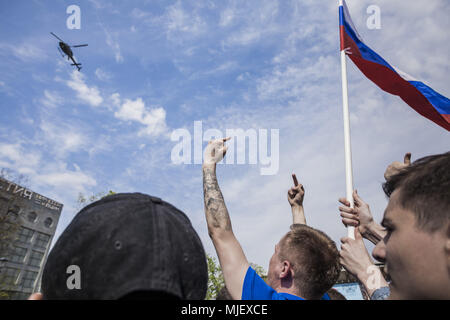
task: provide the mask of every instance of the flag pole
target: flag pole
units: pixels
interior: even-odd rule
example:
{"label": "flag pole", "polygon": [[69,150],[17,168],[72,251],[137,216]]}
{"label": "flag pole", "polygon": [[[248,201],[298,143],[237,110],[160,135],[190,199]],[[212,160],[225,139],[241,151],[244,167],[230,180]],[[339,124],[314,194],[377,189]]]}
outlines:
{"label": "flag pole", "polygon": [[[354,206],[354,200],[352,195],[353,191],[353,184],[352,163],[351,150],[350,127],[349,111],[348,102],[348,92],[347,75],[346,58],[345,47],[340,51],[341,57],[341,68],[342,86],[343,108],[344,134],[345,165],[346,181],[346,197],[350,204],[351,208],[355,207]],[[355,231],[353,226],[347,226],[348,237],[354,239],[355,239]],[[338,5],[343,6],[343,0],[340,0]]]}

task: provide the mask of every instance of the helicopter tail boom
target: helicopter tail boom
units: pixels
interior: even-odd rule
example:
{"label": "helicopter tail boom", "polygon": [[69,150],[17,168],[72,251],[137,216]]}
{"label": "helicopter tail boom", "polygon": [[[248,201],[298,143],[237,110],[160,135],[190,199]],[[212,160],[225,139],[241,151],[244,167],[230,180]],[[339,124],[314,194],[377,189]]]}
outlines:
{"label": "helicopter tail boom", "polygon": [[75,66],[76,66],[78,70],[79,71],[80,71],[82,67],[81,68],[81,63],[73,63],[70,65]]}

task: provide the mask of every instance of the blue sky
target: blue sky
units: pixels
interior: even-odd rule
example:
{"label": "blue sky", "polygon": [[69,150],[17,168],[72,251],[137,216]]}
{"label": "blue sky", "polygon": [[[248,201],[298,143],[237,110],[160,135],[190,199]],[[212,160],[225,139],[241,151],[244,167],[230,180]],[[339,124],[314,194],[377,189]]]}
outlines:
{"label": "blue sky", "polygon": [[[142,192],[163,198],[187,213],[200,236],[207,252],[215,254],[207,233],[203,210],[201,166],[197,164],[175,165],[171,160],[171,151],[176,144],[169,138],[174,130],[184,128],[193,134],[194,121],[202,121],[203,129],[279,129],[279,170],[276,175],[260,175],[260,165],[223,165],[218,167],[218,177],[233,223],[233,228],[249,260],[267,268],[274,246],[287,230],[291,218],[286,193],[291,184],[290,173],[295,172],[306,190],[305,203],[306,217],[309,224],[326,232],[337,242],[347,233],[339,219],[337,199],[345,194],[341,84],[340,73],[337,1],[290,0],[220,1],[26,1],[0,2],[0,166],[28,176],[28,188],[65,204],[56,235],[61,233],[76,213],[76,200],[80,191],[86,195],[111,190],[118,192]],[[397,97],[385,93],[364,77],[348,60],[349,93],[351,116],[354,184],[361,196],[369,202],[378,221],[387,203],[380,187],[385,167],[394,160],[401,160],[406,152],[412,152],[413,160],[426,155],[449,151],[449,133],[418,114]],[[392,64],[449,97],[450,5],[447,0],[368,0],[360,1],[348,0],[347,4],[357,29],[367,44]],[[51,30],[70,44],[88,43],[89,47],[74,49],[75,58],[84,65],[79,74],[57,51],[57,40],[50,35]],[[81,8],[81,30],[70,30],[66,27],[67,7],[74,4]],[[381,11],[381,29],[369,30],[366,25],[368,5],[378,5]]]}

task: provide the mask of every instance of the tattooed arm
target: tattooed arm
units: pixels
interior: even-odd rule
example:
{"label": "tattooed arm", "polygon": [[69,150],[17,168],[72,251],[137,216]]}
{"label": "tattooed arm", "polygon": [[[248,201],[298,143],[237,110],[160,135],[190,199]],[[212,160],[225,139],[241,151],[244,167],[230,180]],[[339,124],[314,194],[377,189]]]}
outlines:
{"label": "tattooed arm", "polygon": [[208,229],[208,233],[212,240],[217,253],[223,274],[226,286],[233,299],[240,300],[242,296],[242,291],[244,279],[249,265],[244,253],[232,230],[231,221],[224,200],[223,196],[219,187],[216,175],[216,164],[221,161],[226,152],[227,148],[223,145],[228,139],[211,140],[206,149],[203,166],[203,182],[205,213]]}

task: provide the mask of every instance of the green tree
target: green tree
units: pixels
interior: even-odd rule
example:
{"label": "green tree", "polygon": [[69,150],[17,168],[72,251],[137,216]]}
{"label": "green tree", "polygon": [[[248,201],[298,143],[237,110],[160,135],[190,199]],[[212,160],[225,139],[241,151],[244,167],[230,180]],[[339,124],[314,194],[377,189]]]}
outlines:
{"label": "green tree", "polygon": [[[208,254],[206,254],[207,258],[208,270],[208,284],[207,289],[206,300],[215,300],[218,294],[225,285],[225,284],[221,268],[219,264],[216,259]],[[250,265],[255,271],[255,272],[265,280],[267,277],[264,269],[260,266],[254,263],[250,263]]]}
{"label": "green tree", "polygon": [[215,258],[207,254],[208,276],[208,287],[207,291],[206,300],[215,300],[219,292],[225,285],[223,275],[220,266],[217,262]]}
{"label": "green tree", "polygon": [[87,198],[84,194],[80,192],[78,196],[77,203],[77,209],[80,210],[90,204],[105,197],[116,194],[116,193],[111,190],[108,191],[110,192],[101,192],[93,194],[88,197]]}
{"label": "green tree", "polygon": [[250,265],[261,278],[265,281],[267,280],[267,275],[263,267],[260,266],[254,263],[250,263]]}

